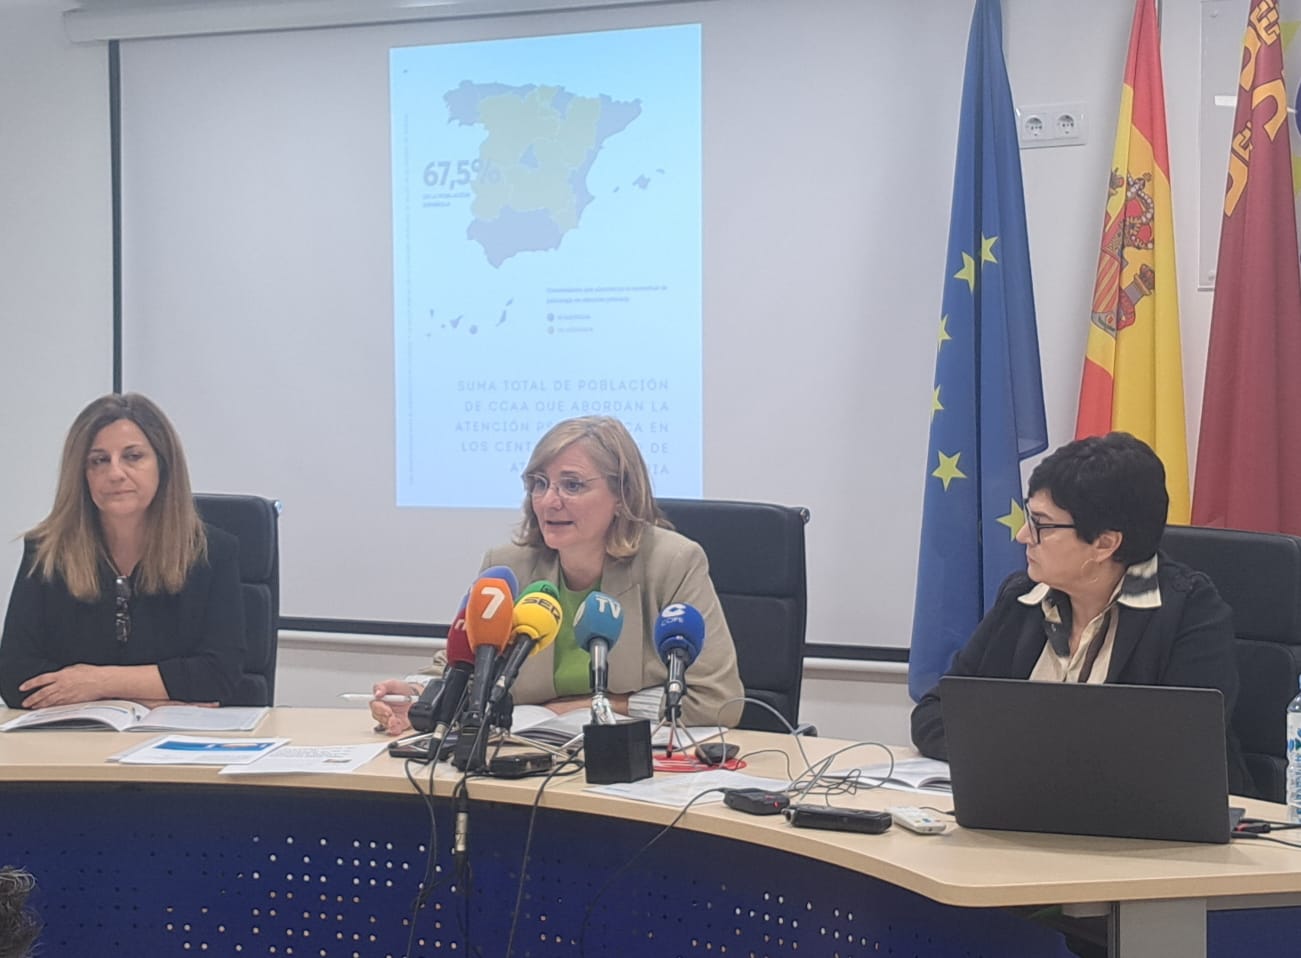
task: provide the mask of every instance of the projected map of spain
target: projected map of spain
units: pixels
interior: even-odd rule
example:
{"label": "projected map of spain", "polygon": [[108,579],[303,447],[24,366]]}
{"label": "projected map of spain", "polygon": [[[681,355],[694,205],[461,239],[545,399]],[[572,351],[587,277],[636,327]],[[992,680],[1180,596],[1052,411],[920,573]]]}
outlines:
{"label": "projected map of spain", "polygon": [[413,507],[519,507],[521,470],[536,439],[560,418],[588,414],[619,416],[638,440],[660,495],[699,496],[702,483],[702,173],[701,28],[697,23],[393,48],[389,52],[391,115],[395,474],[395,502]]}
{"label": "projected map of spain", "polygon": [[606,139],[623,131],[641,112],[640,101],[620,102],[605,96],[575,96],[562,87],[529,85],[517,87],[466,81],[445,96],[451,120],[467,126],[481,125],[488,134],[479,150],[479,173],[469,184],[474,196],[467,236],[481,245],[490,264],[497,267],[518,252],[557,249],[566,233],[577,227],[584,209],[593,200],[586,178]]}

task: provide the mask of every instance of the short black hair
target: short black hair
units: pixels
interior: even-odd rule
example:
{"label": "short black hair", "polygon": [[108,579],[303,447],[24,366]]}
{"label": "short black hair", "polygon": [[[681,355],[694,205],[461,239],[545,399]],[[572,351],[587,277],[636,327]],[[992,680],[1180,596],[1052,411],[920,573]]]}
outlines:
{"label": "short black hair", "polygon": [[23,869],[5,866],[0,871],[0,958],[26,958],[30,953],[31,946],[41,931],[41,922],[27,905],[28,897],[36,884],[34,878]]}
{"label": "short black hair", "polygon": [[1077,536],[1090,543],[1108,529],[1122,533],[1122,542],[1113,557],[1126,566],[1152,558],[1164,533],[1169,505],[1163,464],[1149,445],[1127,433],[1115,432],[1103,436],[1079,439],[1058,448],[1035,467],[1029,480],[1028,495],[1045,490],[1056,504],[1071,514]]}

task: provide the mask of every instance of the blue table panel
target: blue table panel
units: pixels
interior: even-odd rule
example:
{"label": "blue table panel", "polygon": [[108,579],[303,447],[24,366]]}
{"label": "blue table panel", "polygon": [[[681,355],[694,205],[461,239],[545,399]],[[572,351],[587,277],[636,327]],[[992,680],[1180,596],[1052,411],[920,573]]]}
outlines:
{"label": "blue table panel", "polygon": [[[412,907],[428,865],[430,818],[420,798],[317,789],[106,784],[42,785],[6,785],[0,796],[0,861],[28,867],[41,882],[33,901],[46,923],[39,953],[46,958],[66,956],[267,955],[300,958],[398,958],[410,955],[506,955],[531,810],[519,806],[471,802],[468,874],[458,875],[450,852],[453,815],[445,799],[437,802],[434,885],[411,933]],[[511,951],[513,956],[723,956],[995,958],[1062,958],[1068,954],[1056,932],[1004,910],[950,908],[851,871],[774,850],[676,829],[644,851],[658,827],[575,813],[541,810],[537,819]],[[1274,954],[1289,921],[1263,911],[1264,921],[1241,920],[1245,912],[1212,917],[1213,955]],[[1269,926],[1265,938],[1251,930]]]}

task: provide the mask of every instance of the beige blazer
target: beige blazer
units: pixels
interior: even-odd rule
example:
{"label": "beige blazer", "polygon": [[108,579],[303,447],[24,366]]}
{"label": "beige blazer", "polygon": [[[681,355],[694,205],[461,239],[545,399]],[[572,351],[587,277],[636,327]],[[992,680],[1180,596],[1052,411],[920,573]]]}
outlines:
{"label": "beige blazer", "polygon": [[[740,718],[742,703],[736,701],[718,713],[724,702],[743,695],[733,641],[709,573],[705,553],[697,543],[669,530],[653,526],[645,532],[638,553],[629,559],[607,559],[599,588],[622,605],[623,630],[609,656],[610,692],[629,693],[663,685],[668,673],[656,652],[653,640],[654,625],[663,607],[679,602],[694,606],[703,616],[706,632],[701,652],[686,674],[688,689],[683,701],[683,721],[690,725],[734,725]],[[539,579],[560,583],[559,557],[549,549],[509,545],[491,549],[484,557],[482,568],[505,564],[517,575],[521,588]],[[554,658],[552,646],[528,658],[512,691],[516,703],[537,705],[557,697],[553,680]]]}

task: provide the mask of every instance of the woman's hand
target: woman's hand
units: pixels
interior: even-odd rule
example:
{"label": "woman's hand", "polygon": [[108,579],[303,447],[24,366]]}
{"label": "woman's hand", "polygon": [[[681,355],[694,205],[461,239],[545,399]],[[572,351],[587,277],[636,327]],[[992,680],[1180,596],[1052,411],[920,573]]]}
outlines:
{"label": "woman's hand", "polygon": [[19,691],[32,693],[24,697],[22,708],[33,709],[92,701],[112,697],[105,689],[104,667],[78,663],[53,671],[34,676],[19,686]]}
{"label": "woman's hand", "polygon": [[410,703],[389,703],[378,700],[382,696],[391,694],[402,695],[419,695],[423,690],[421,686],[398,679],[388,679],[374,685],[373,690],[376,700],[371,701],[370,710],[376,724],[376,731],[382,731],[391,736],[396,736],[410,729],[409,711]]}

